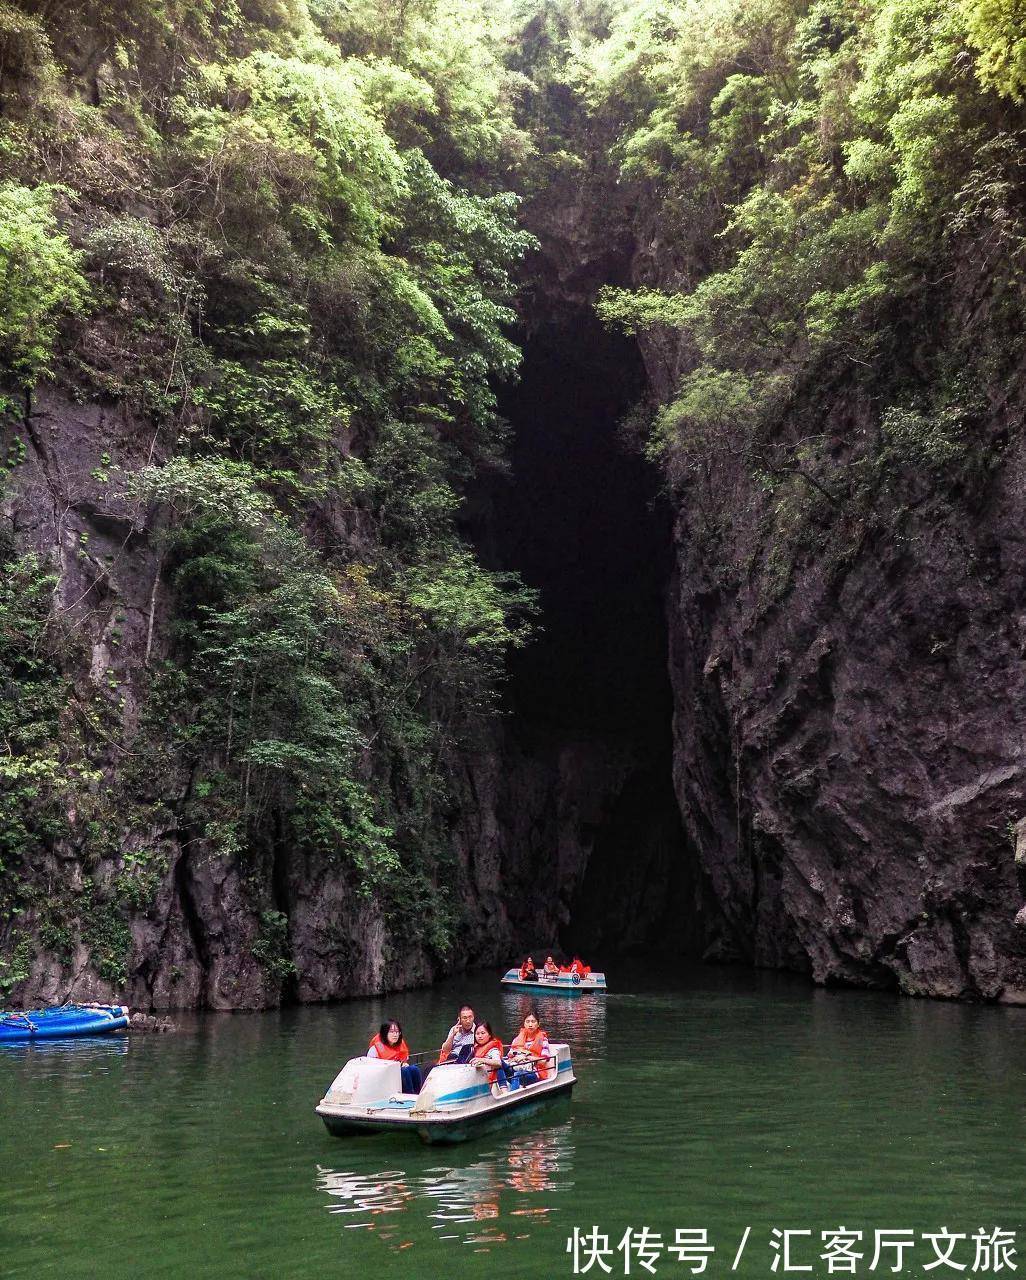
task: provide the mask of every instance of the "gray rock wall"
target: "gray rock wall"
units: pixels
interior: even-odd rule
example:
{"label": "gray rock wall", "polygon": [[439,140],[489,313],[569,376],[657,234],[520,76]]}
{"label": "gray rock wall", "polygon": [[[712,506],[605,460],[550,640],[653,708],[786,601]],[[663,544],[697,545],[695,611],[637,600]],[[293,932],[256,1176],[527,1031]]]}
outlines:
{"label": "gray rock wall", "polygon": [[[1018,446],[1005,452],[980,488],[942,505],[925,503],[891,536],[879,533],[837,549],[837,527],[824,534],[822,554],[805,554],[787,567],[785,584],[762,537],[765,498],[741,484],[733,500],[734,523],[714,556],[707,556],[692,512],[682,501],[676,527],[678,573],[670,604],[671,668],[675,698],[675,784],[684,821],[729,927],[711,943],[718,954],[763,965],[807,970],[817,982],[896,987],[909,994],[1026,1002],[1026,941],[1021,820],[1026,807],[1026,483],[1026,459]],[[747,572],[725,578],[723,565],[747,566]]]}
{"label": "gray rock wall", "polygon": [[[27,933],[34,953],[29,977],[11,993],[22,1004],[69,999],[118,999],[142,1009],[266,1007],[285,999],[316,1001],[402,988],[431,981],[443,970],[474,964],[507,965],[521,947],[555,942],[587,864],[596,835],[632,763],[614,743],[566,744],[555,750],[526,752],[515,745],[498,720],[480,741],[451,762],[453,794],[444,818],[454,858],[462,924],[453,952],[443,962],[388,927],[381,903],[360,894],[345,861],[274,848],[272,866],[219,850],[188,826],[186,801],[191,783],[184,766],[153,782],[160,823],[133,813],[115,814],[99,840],[71,813],[70,836],[36,852],[23,869],[34,890],[33,905],[15,919],[0,922],[0,953]],[[20,549],[35,551],[58,577],[54,605],[75,636],[74,701],[98,701],[120,730],[101,753],[99,791],[112,786],[129,763],[145,690],[145,666],[164,652],[172,603],[149,513],[110,496],[109,475],[118,464],[132,470],[161,455],[152,431],[130,416],[50,392],[37,396],[27,421],[11,427],[0,451],[19,438],[26,447],[6,486],[4,517]],[[145,848],[158,879],[148,903],[129,913],[125,982],[105,976],[85,927],[71,918],[61,946],[48,945],[46,923],[55,904],[75,901],[90,884],[103,891],[125,869],[127,856]],[[295,974],[281,973],[259,956],[270,884],[275,907],[289,921],[278,959]]]}

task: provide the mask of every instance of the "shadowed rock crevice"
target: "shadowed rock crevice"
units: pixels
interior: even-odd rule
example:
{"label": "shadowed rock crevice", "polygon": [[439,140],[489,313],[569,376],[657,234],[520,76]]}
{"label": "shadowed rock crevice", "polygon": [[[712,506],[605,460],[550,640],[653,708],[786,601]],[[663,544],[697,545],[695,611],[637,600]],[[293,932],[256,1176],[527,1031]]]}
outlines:
{"label": "shadowed rock crevice", "polygon": [[[501,408],[511,426],[509,475],[492,481],[475,499],[471,529],[482,552],[493,565],[515,569],[539,594],[539,635],[510,662],[503,751],[506,771],[540,767],[550,782],[542,809],[551,809],[551,821],[529,832],[533,884],[510,887],[506,905],[517,936],[526,946],[555,943],[595,958],[653,951],[697,955],[705,950],[709,928],[707,899],[682,830],[672,785],[671,691],[667,672],[665,590],[670,574],[670,514],[659,493],[657,473],[625,436],[620,424],[645,391],[644,371],[635,343],[603,330],[590,306],[566,303],[525,336],[521,381],[503,395]],[[536,913],[525,906],[547,890],[557,904],[558,938],[542,934]]]}

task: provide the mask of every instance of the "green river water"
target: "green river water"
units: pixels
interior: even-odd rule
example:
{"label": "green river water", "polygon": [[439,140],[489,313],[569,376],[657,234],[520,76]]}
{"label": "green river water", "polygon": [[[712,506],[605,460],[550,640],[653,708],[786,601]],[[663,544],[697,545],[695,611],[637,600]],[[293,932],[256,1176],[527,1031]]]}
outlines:
{"label": "green river water", "polygon": [[[865,1233],[855,1275],[869,1275],[875,1230],[906,1229],[916,1232],[904,1271],[943,1279],[974,1274],[973,1232],[997,1226],[1017,1233],[1019,1276],[1026,1272],[1026,1010],[931,1003],[878,994],[813,989],[797,978],[710,969],[655,980],[646,969],[610,970],[610,995],[538,1001],[549,1036],[570,1041],[579,1082],[571,1103],[520,1128],[454,1147],[426,1147],[410,1135],[332,1139],[312,1109],[338,1067],[363,1048],[385,1013],[399,1017],[414,1050],[438,1044],[464,997],[510,1036],[527,1001],[500,991],[497,974],[479,974],[423,991],[329,1007],[183,1018],[179,1033],[0,1049],[0,1275],[80,1277],[513,1277],[536,1280],[573,1275],[572,1229],[598,1227],[611,1248],[585,1275],[688,1276],[693,1267],[665,1249],[677,1228],[704,1228],[713,1247],[704,1276],[772,1277],[772,1228],[814,1232],[793,1240],[791,1262],[827,1275],[820,1233],[842,1226]],[[923,1232],[965,1232],[952,1253],[968,1270],[922,1266],[936,1257]],[[616,1251],[625,1230],[661,1232],[664,1249],[643,1268],[636,1251]],[[889,1274],[895,1255],[885,1252],[874,1273]],[[746,1228],[751,1228],[736,1271],[731,1268]]]}

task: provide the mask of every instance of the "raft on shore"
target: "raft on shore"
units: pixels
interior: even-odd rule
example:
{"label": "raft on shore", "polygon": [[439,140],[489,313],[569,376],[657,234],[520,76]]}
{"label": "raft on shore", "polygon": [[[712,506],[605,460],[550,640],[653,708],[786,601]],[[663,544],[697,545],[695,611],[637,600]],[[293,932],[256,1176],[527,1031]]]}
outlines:
{"label": "raft on shore", "polygon": [[65,1005],[51,1008],[21,1011],[0,1011],[0,1042],[27,1041],[87,1035],[107,1034],[127,1029],[129,1022],[129,1009],[125,1006],[81,1005]]}

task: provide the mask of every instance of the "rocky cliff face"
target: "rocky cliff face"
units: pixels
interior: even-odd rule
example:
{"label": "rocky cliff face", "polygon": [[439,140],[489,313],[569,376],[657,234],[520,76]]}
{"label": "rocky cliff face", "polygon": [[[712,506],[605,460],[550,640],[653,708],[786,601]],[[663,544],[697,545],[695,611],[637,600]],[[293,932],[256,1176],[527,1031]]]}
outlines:
{"label": "rocky cliff face", "polygon": [[[315,1001],[393,989],[430,981],[444,968],[478,963],[505,964],[518,947],[551,943],[568,920],[593,849],[637,760],[620,742],[597,740],[524,749],[499,720],[450,762],[451,788],[440,823],[452,852],[459,918],[456,947],[444,963],[388,922],[381,903],[359,891],[356,877],[331,858],[299,854],[271,839],[263,863],[223,850],[189,825],[188,800],[193,781],[184,769],[147,782],[156,805],[114,816],[112,830],[101,847],[69,812],[69,834],[32,860],[30,908],[0,927],[7,952],[26,936],[33,940],[30,972],[11,994],[21,1003],[68,999],[123,999],[140,1008],[260,1008],[287,999]],[[19,549],[35,551],[57,576],[55,606],[77,645],[72,715],[98,698],[130,746],[111,744],[93,788],[100,795],[130,763],[132,732],[141,717],[147,667],[164,652],[173,603],[148,513],[110,496],[109,466],[140,467],[160,445],[132,417],[50,393],[38,396],[26,421],[10,434],[25,445],[7,486],[5,514]],[[127,913],[92,920],[74,918],[61,905],[74,901],[77,913],[131,870],[133,851],[146,850],[148,884]]]}
{"label": "rocky cliff face", "polygon": [[[1026,1002],[1026,760],[1022,745],[1026,687],[1025,456],[1009,427],[1014,397],[996,394],[974,428],[983,465],[971,484],[911,487],[900,522],[847,522],[809,490],[795,518],[814,534],[792,542],[774,535],[770,497],[741,472],[716,476],[730,516],[715,535],[685,489],[678,490],[672,526],[675,561],[667,597],[673,730],[669,739],[660,594],[671,571],[660,555],[667,522],[650,512],[654,486],[609,430],[639,388],[629,351],[602,337],[583,306],[601,278],[624,271],[622,259],[589,224],[585,207],[557,195],[534,217],[543,242],[524,382],[503,407],[514,423],[513,473],[470,520],[478,544],[495,567],[517,566],[542,593],[544,636],[514,663],[507,711],[448,761],[450,784],[438,822],[451,856],[457,945],[445,960],[405,935],[337,860],[294,850],[272,836],[257,864],[220,848],[189,825],[190,776],[176,770],[148,782],[158,803],[123,816],[113,841],[66,837],[33,864],[34,906],[0,927],[7,951],[27,932],[39,945],[15,999],[120,998],[142,1007],[250,1008],[363,994],[423,983],[456,966],[504,963],[520,949],[562,941],[596,955],[655,950],[806,971],[815,981],[889,987],[916,994]],[[160,454],[161,441],[128,413],[43,392],[0,446],[23,450],[5,488],[6,517],[19,548],[35,550],[57,574],[55,605],[77,647],[71,720],[99,697],[118,728],[93,789],[100,795],[130,763],[132,734],[142,714],[147,668],[164,652],[174,605],[149,513],[110,496],[110,461],[135,471]],[[122,925],[103,917],[71,929],[52,905],[110,888],[145,849],[149,880]],[[667,398],[683,355],[665,334],[642,341],[648,386],[656,401]],[[815,413],[857,435],[866,407],[827,386]]]}
{"label": "rocky cliff face", "polygon": [[[0,923],[0,957],[22,956],[27,975],[10,993],[21,1004],[73,998],[122,999],[140,1008],[259,1008],[287,1000],[316,1001],[407,987],[469,964],[506,964],[520,949],[564,943],[597,955],[650,948],[692,954],[703,945],[709,896],[692,871],[669,781],[669,706],[662,599],[668,520],[650,513],[656,475],[616,439],[615,423],[637,389],[638,363],[628,342],[604,336],[584,299],[607,273],[623,269],[622,249],[593,231],[574,193],[555,191],[536,220],[545,245],[524,291],[534,327],[523,384],[504,407],[515,428],[512,472],[470,518],[471,534],[495,568],[518,567],[542,593],[542,635],[515,663],[504,711],[452,752],[434,826],[447,858],[456,943],[446,956],[408,935],[344,861],[298,850],[274,830],[258,849],[225,849],[195,817],[193,768],[171,752],[157,775],[142,748],[153,735],[152,674],[173,644],[176,604],[155,507],[119,496],[116,477],[164,460],[169,442],[129,411],[39,389],[21,421],[7,417],[0,456],[17,457],[4,483],[4,518],[18,552],[33,552],[55,577],[53,609],[66,636],[64,710],[68,731],[89,721],[93,766],[89,813],[68,810],[61,837],[32,852],[22,909]],[[372,750],[366,775],[402,803],[401,788]],[[323,513],[338,540],[360,539],[342,514]]]}
{"label": "rocky cliff face", "polygon": [[[844,6],[726,6],[713,24],[701,10],[625,12],[588,63],[586,101],[613,141],[590,151],[593,167],[611,169],[635,235],[629,287],[605,290],[597,306],[609,323],[640,338],[651,396],[641,409],[673,495],[676,567],[669,600],[670,666],[674,692],[673,774],[685,833],[725,918],[705,930],[711,955],[807,971],[816,981],[890,987],[921,995],[1026,1001],[1023,720],[1023,420],[1026,397],[1022,352],[1024,211],[1021,84],[993,72],[995,30],[967,7],[924,4],[915,13],[898,0],[853,11]],[[943,102],[944,126],[922,123]]]}
{"label": "rocky cliff face", "polygon": [[[949,491],[941,502],[921,488],[898,527],[845,529],[838,513],[819,513],[818,551],[782,552],[767,535],[769,498],[738,476],[719,478],[732,489],[730,527],[713,553],[695,512],[683,499],[674,528],[678,567],[670,602],[671,668],[675,699],[674,776],[681,814],[728,926],[710,941],[712,953],[761,965],[807,970],[816,982],[892,987],[911,994],[1026,1002],[1026,941],[1021,835],[1016,868],[1016,837],[1026,802],[1023,695],[1026,690],[1023,535],[1026,514],[1022,444],[1007,448],[1005,412],[998,408],[980,422],[978,443],[987,464],[978,483]],[[820,407],[824,415],[853,411],[838,400]]]}

